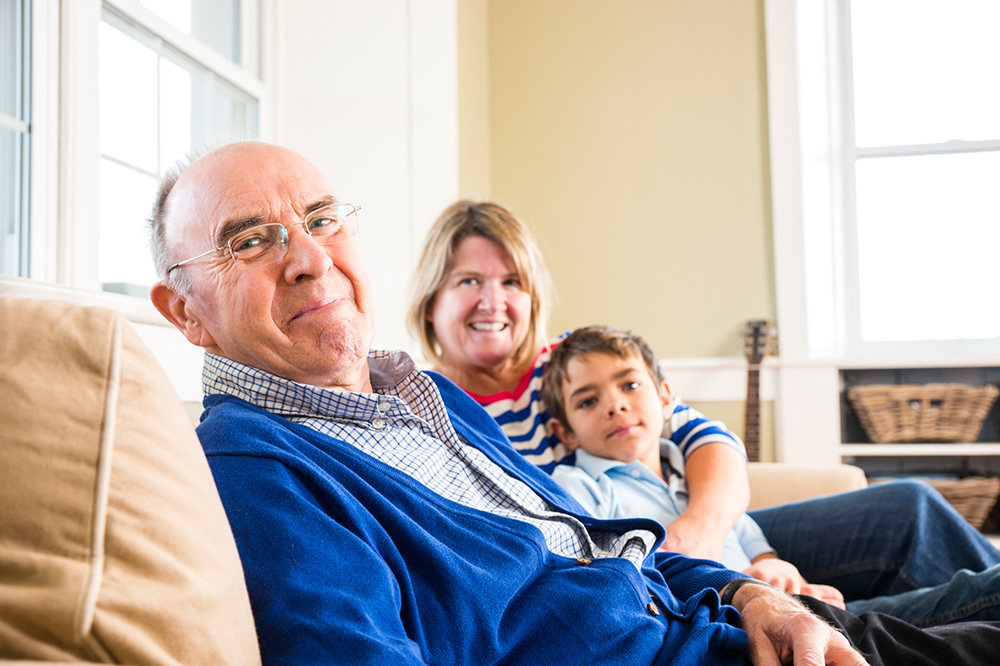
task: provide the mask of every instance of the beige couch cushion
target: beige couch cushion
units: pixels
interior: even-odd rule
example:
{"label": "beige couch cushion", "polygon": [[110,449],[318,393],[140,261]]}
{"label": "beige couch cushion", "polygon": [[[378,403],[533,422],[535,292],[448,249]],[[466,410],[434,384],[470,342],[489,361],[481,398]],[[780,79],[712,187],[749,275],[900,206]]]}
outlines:
{"label": "beige couch cushion", "polygon": [[204,455],[184,409],[159,365],[121,316],[108,310],[80,307],[60,302],[0,297],[0,414],[3,460],[0,464],[0,658],[167,665],[260,664],[248,598],[235,544]]}
{"label": "beige couch cushion", "polygon": [[825,495],[862,489],[867,486],[867,480],[864,472],[861,468],[847,464],[812,465],[768,462],[768,463],[749,463],[749,479],[751,495],[749,509],[765,508],[770,506],[809,499]]}

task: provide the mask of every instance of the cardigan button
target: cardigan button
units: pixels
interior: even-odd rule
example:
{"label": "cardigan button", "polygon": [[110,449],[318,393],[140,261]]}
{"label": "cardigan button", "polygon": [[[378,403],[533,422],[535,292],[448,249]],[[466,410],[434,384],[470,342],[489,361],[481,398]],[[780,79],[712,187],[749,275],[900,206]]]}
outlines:
{"label": "cardigan button", "polygon": [[650,601],[647,605],[647,610],[651,616],[658,616],[661,614],[659,609],[653,601]]}
{"label": "cardigan button", "polygon": [[576,559],[577,564],[581,565],[582,566],[587,566],[591,564],[592,560],[588,558],[582,557],[580,557]]}

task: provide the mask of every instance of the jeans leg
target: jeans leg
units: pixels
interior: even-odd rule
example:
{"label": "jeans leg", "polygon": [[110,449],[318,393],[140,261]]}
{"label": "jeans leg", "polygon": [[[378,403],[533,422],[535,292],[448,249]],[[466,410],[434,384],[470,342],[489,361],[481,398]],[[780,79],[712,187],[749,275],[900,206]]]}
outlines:
{"label": "jeans leg", "polygon": [[966,569],[978,572],[1000,563],[1000,552],[962,517],[939,493],[922,481],[902,480],[874,485],[866,489],[749,512],[780,557],[796,565],[807,581],[832,585],[841,590],[847,600],[865,599],[948,583],[957,570]]}
{"label": "jeans leg", "polygon": [[877,597],[872,599],[851,601],[847,605],[847,610],[857,615],[869,611],[885,613],[920,627],[927,627],[963,621],[1000,620],[1000,564],[978,573],[963,569],[956,573],[952,580],[945,584],[913,590],[895,595]]}

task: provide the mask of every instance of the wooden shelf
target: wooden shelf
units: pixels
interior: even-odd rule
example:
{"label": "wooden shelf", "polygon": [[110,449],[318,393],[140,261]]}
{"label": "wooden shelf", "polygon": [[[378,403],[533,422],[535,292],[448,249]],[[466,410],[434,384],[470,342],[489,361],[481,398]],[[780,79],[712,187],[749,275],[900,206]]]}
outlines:
{"label": "wooden shelf", "polygon": [[1000,443],[992,442],[980,442],[978,443],[896,443],[884,444],[862,443],[851,443],[843,444],[838,448],[841,456],[865,457],[922,456],[1000,456]]}

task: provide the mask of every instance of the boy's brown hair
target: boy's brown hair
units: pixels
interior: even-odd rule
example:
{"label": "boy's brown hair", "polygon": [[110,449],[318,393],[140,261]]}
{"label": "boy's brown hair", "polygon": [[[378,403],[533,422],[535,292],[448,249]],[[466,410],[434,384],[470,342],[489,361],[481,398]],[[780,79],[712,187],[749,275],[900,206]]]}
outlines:
{"label": "boy's brown hair", "polygon": [[566,371],[570,360],[589,354],[600,353],[624,359],[634,356],[641,358],[657,384],[661,384],[664,379],[656,356],[648,342],[640,336],[631,332],[602,325],[594,325],[577,329],[555,346],[543,374],[540,395],[543,404],[551,416],[560,422],[563,426],[568,427],[564,400],[563,385],[566,380]]}

